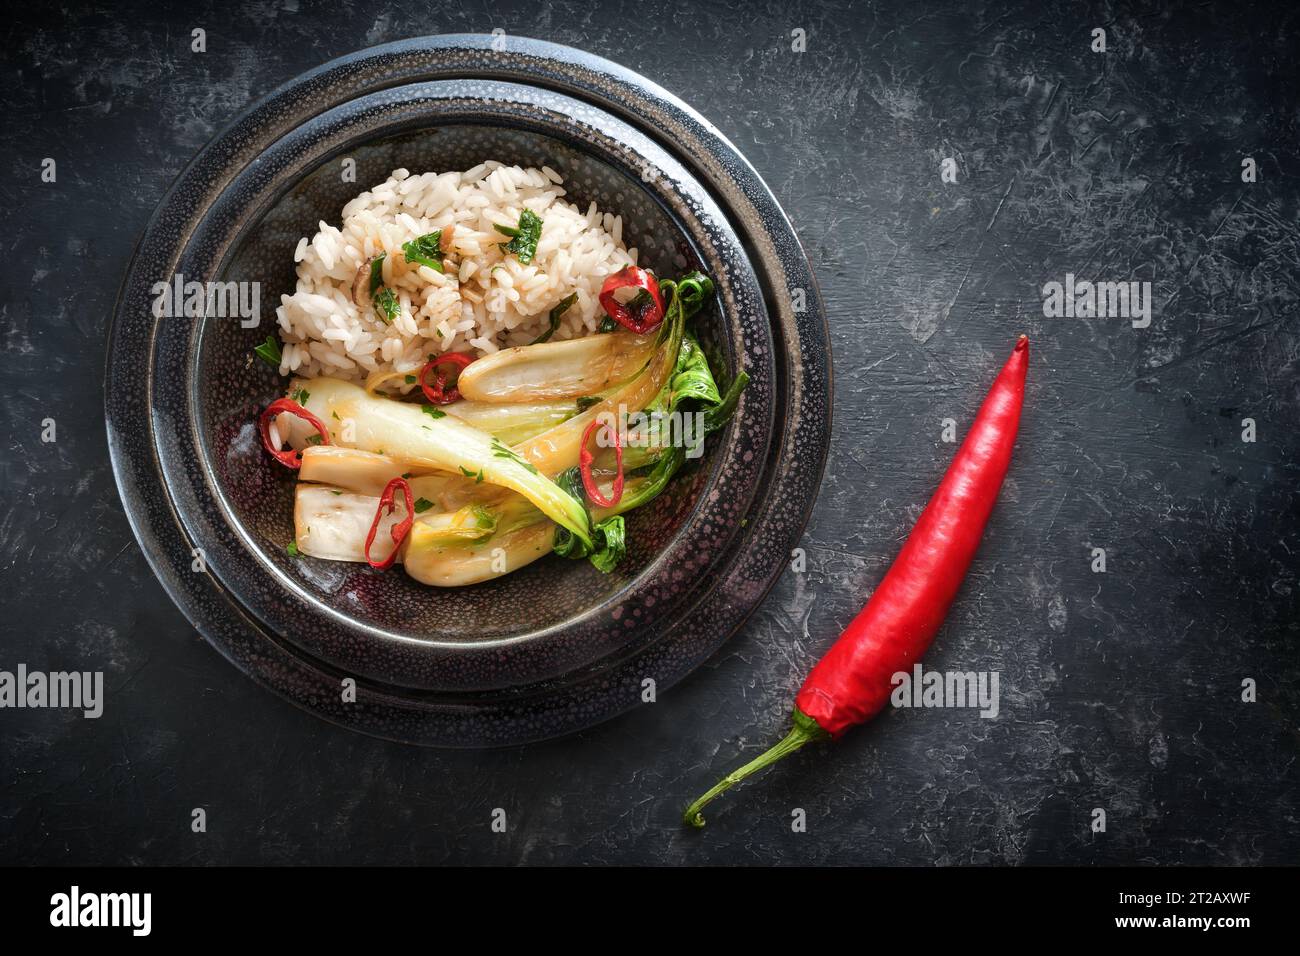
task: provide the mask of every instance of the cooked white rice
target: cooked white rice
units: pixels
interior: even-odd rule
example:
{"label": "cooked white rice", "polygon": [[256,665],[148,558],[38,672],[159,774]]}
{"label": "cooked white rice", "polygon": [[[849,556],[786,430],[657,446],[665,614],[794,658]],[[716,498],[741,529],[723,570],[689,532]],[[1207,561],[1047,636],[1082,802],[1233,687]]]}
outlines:
{"label": "cooked white rice", "polygon": [[[277,312],[283,345],[280,372],[308,377],[326,375],[360,382],[374,372],[415,372],[433,355],[453,351],[485,354],[534,340],[548,325],[548,312],[564,297],[576,292],[578,301],[567,310],[554,338],[560,340],[590,334],[601,321],[598,294],[606,276],[637,262],[637,248],[624,248],[622,218],[598,211],[594,201],[585,213],[564,199],[563,179],[550,167],[525,168],[489,161],[464,172],[412,174],[397,168],[385,182],[357,196],[343,208],[341,229],[320,221],[317,234],[300,240],[295,251],[297,280],[295,293],[282,296]],[[383,284],[398,294],[401,315],[388,326],[368,307],[354,304],[351,291],[359,266],[384,251]],[[543,226],[535,257],[526,267],[501,249],[507,238],[492,225],[517,226],[524,207],[542,217]],[[445,274],[404,260],[402,243],[454,224],[452,247],[445,256]]]}

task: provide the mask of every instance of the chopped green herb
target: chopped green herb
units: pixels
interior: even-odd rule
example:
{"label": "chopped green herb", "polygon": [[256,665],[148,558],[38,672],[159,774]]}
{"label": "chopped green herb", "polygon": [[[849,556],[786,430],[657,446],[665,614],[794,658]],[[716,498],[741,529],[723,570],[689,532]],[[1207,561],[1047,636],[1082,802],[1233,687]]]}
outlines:
{"label": "chopped green herb", "polygon": [[369,293],[373,297],[382,284],[382,264],[386,257],[386,252],[376,256],[371,260],[369,280]]}
{"label": "chopped green herb", "polygon": [[581,396],[576,399],[577,409],[580,413],[599,403],[603,400],[598,396]]}
{"label": "chopped green herb", "polygon": [[521,265],[530,264],[535,255],[542,229],[543,221],[533,210],[525,209],[520,214],[518,229],[498,225],[494,228],[502,234],[514,237],[504,247],[506,252],[515,254]]}
{"label": "chopped green herb", "polygon": [[282,360],[282,354],[279,340],[273,335],[268,335],[263,343],[254,348],[254,353],[269,365],[278,370]]}
{"label": "chopped green herb", "polygon": [[408,374],[404,378],[405,384],[415,384],[418,380],[417,376]]}
{"label": "chopped green herb", "polygon": [[597,334],[605,334],[614,332],[618,326],[612,317],[606,315],[600,323],[597,329]]}
{"label": "chopped green herb", "polygon": [[331,493],[336,496],[341,496],[343,492],[336,490],[331,490]]}
{"label": "chopped green herb", "polygon": [[408,262],[415,262],[429,267],[440,273],[444,272],[443,255],[440,244],[441,236],[441,229],[422,236],[403,244],[402,248],[403,254]]}
{"label": "chopped green herb", "polygon": [[374,304],[377,317],[386,324],[391,324],[400,314],[400,303],[395,293],[387,287],[382,287],[373,297]]}
{"label": "chopped green herb", "polygon": [[300,387],[293,389],[290,395],[291,399],[301,405],[305,405],[309,399],[310,394],[305,388]]}
{"label": "chopped green herb", "polygon": [[469,478],[475,478],[477,483],[482,483],[484,479],[484,473],[482,469],[477,472],[467,469],[463,466],[459,466],[463,475]]}
{"label": "chopped green herb", "polygon": [[500,224],[494,224],[494,229],[504,235],[512,237],[518,237],[520,234],[520,229]]}
{"label": "chopped green herb", "polygon": [[334,419],[340,421],[342,420],[336,411],[332,411],[331,414]]}
{"label": "chopped green herb", "polygon": [[549,323],[549,328],[529,344],[536,344],[543,343],[549,340],[558,328],[563,314],[577,302],[577,293],[572,293],[560,301],[550,312],[548,317]]}
{"label": "chopped green herb", "polygon": [[301,553],[297,545],[296,541],[290,541],[286,547],[286,553],[291,557],[299,557]]}
{"label": "chopped green herb", "polygon": [[537,468],[532,464],[528,462],[511,449],[501,443],[499,439],[494,437],[492,441],[493,456],[513,461],[521,466],[533,474],[539,474]]}
{"label": "chopped green herb", "polygon": [[444,412],[436,406],[431,404],[425,404],[421,406],[423,412],[436,420],[447,416],[445,412]]}
{"label": "chopped green herb", "polygon": [[408,479],[412,477],[413,473],[409,472],[405,473],[404,473],[400,476],[404,479]]}
{"label": "chopped green herb", "polygon": [[433,507],[433,503],[426,498],[420,497],[414,501],[414,509],[416,513],[422,513]]}
{"label": "chopped green herb", "polygon": [[323,441],[321,434],[313,434],[306,439],[306,445],[313,446],[321,445]]}

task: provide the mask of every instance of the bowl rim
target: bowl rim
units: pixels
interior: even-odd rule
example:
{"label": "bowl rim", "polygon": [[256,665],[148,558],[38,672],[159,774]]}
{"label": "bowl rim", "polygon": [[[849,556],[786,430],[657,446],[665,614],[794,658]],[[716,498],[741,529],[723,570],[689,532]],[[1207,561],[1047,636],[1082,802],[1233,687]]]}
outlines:
{"label": "bowl rim", "polygon": [[[521,621],[519,634],[472,642],[397,630],[320,600],[271,545],[241,522],[216,466],[225,448],[203,439],[215,431],[201,398],[199,375],[207,329],[221,320],[204,319],[182,326],[159,322],[155,339],[170,357],[158,363],[166,369],[188,357],[186,404],[154,405],[155,430],[184,449],[184,456],[160,455],[160,466],[173,500],[211,502],[213,506],[179,509],[191,538],[204,542],[207,567],[256,617],[313,656],[353,673],[400,686],[447,692],[498,692],[593,666],[663,635],[691,605],[706,573],[725,559],[726,543],[739,530],[718,521],[720,510],[742,508],[754,500],[762,484],[761,470],[737,465],[741,453],[765,460],[771,441],[770,429],[749,428],[745,443],[731,426],[713,438],[707,453],[710,470],[687,517],[653,559],[611,591],[564,620],[533,628]],[[515,128],[557,140],[586,131],[583,153],[631,181],[637,166],[648,161],[660,171],[653,188],[641,187],[649,199],[661,206],[715,280],[730,357],[752,375],[737,416],[752,420],[768,414],[772,401],[758,397],[773,375],[772,363],[749,358],[773,348],[758,281],[722,210],[684,168],[635,129],[600,109],[552,92],[498,81],[440,81],[407,84],[359,97],[317,115],[259,153],[256,176],[261,188],[241,189],[248,171],[241,171],[189,237],[177,269],[187,276],[229,278],[223,270],[270,208],[305,179],[361,146],[415,129],[471,124]],[[247,586],[233,566],[247,555],[280,589],[271,595]],[[654,606],[655,618],[632,632],[610,616],[616,607]],[[702,578],[679,588],[665,586],[665,569],[694,565]],[[330,627],[295,628],[314,613],[355,634],[357,641],[338,641]],[[490,662],[507,647],[514,656],[509,672],[476,666],[475,660]],[[702,527],[724,527],[706,552],[697,548]],[[349,131],[341,142],[327,135],[332,127]],[[199,263],[186,258],[194,246],[205,251]],[[736,318],[742,311],[754,317],[749,323]]]}
{"label": "bowl rim", "polygon": [[[605,720],[640,703],[640,674],[654,673],[665,690],[709,656],[748,618],[781,574],[813,508],[829,445],[832,384],[829,338],[822,298],[808,260],[785,214],[754,169],[714,127],[670,93],[626,68],[576,49],[530,38],[458,34],[409,39],[366,49],[327,62],[282,85],[241,113],[183,168],[149,220],[121,286],[109,334],[105,376],[105,412],[112,466],[127,517],[146,557],[173,601],[216,649],[260,683],[303,708],[346,727],[393,740],[445,746],[492,746],[559,735]],[[493,79],[550,89],[606,109],[655,139],[713,192],[741,235],[757,249],[748,256],[757,271],[760,261],[772,288],[803,290],[801,311],[783,296],[772,301],[778,349],[789,355],[789,380],[781,383],[794,421],[785,423],[770,483],[781,498],[778,512],[770,489],[727,569],[736,583],[729,600],[718,602],[716,589],[701,599],[720,619],[646,649],[595,682],[586,674],[561,687],[549,682],[526,695],[497,701],[453,701],[360,680],[351,707],[321,696],[324,688],[335,698],[342,673],[327,663],[308,658],[240,606],[207,575],[193,573],[177,559],[187,541],[169,501],[159,499],[154,458],[141,445],[149,427],[148,394],[138,371],[114,366],[115,348],[140,330],[131,328],[122,308],[137,261],[176,240],[184,224],[200,218],[235,175],[263,149],[306,120],[367,93],[409,83],[440,79]]]}

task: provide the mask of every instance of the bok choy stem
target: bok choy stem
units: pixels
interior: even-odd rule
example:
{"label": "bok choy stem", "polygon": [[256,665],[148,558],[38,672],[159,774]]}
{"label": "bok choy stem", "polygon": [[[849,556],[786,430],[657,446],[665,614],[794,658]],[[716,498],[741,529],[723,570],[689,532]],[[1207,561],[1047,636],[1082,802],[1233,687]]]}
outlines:
{"label": "bok choy stem", "polygon": [[416,467],[437,469],[455,474],[482,473],[487,482],[509,488],[529,499],[548,517],[591,546],[591,530],[585,509],[560,489],[533,464],[488,433],[475,428],[459,418],[436,409],[437,414],[427,414],[420,406],[369,395],[361,387],[335,379],[321,378],[312,380],[308,407],[329,426],[331,443],[378,452]]}

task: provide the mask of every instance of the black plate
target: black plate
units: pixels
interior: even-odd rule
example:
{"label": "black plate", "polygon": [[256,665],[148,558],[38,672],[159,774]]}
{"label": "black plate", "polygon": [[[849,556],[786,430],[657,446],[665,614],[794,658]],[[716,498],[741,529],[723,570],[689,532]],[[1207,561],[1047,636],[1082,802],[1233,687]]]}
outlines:
{"label": "black plate", "polygon": [[[662,691],[707,658],[754,609],[780,573],[811,509],[824,462],[830,426],[830,356],[821,296],[793,231],[763,183],[730,144],[685,105],[633,73],[577,50],[532,40],[480,36],[449,36],[402,41],[337,60],[283,87],[242,116],[195,159],[165,197],[142,239],[123,286],[109,342],[106,411],[114,467],[127,512],[148,559],[176,602],[210,642],[248,674],[312,712],[357,730],[403,741],[454,746],[512,744],[570,732],[634,707],[648,678]],[[614,575],[552,556],[498,581],[459,590],[428,590],[399,573],[290,557],[292,480],[256,446],[252,417],[284,385],[249,355],[268,330],[278,293],[292,289],[292,247],[320,219],[337,222],[341,204],[400,165],[416,171],[467,168],[486,158],[556,167],[573,199],[622,214],[646,263],[667,275],[689,263],[707,270],[718,284],[718,302],[695,323],[724,385],[741,366],[752,376],[735,421],[663,497],[628,522],[633,549]],[[246,330],[234,319],[156,319],[151,311],[153,285],[179,273],[188,281],[256,280],[262,284],[263,327]],[[356,162],[355,184],[336,174],[343,156]],[[344,679],[357,682],[357,701],[344,702]]]}

